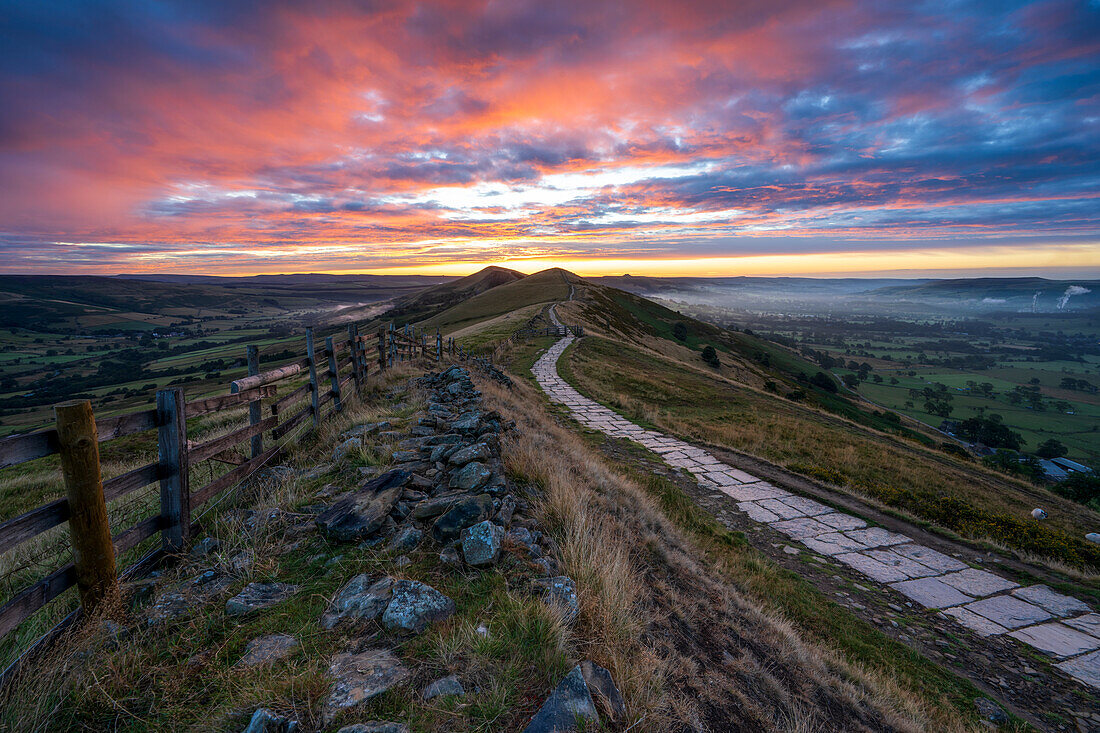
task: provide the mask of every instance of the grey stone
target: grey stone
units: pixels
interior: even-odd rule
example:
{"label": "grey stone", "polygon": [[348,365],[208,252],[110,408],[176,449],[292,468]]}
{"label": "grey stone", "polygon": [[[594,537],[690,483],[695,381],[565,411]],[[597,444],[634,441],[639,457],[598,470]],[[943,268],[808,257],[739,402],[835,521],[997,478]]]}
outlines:
{"label": "grey stone", "polygon": [[922,578],[914,580],[892,583],[891,587],[915,601],[928,608],[943,608],[962,605],[975,599],[950,586],[945,584],[934,578]]}
{"label": "grey stone", "polygon": [[1044,585],[1035,585],[1016,589],[1012,591],[1012,595],[1039,606],[1057,616],[1063,617],[1078,613],[1085,613],[1091,610],[1089,606],[1080,600],[1056,592]]}
{"label": "grey stone", "polygon": [[1009,718],[1003,709],[993,701],[987,698],[976,698],[975,704],[982,719],[1000,725],[1008,722]]}
{"label": "grey stone", "polygon": [[358,437],[372,435],[381,431],[390,429],[393,426],[387,421],[380,421],[382,422],[369,423],[353,427],[341,435],[341,438],[345,438]]}
{"label": "grey stone", "polygon": [[338,592],[321,618],[320,625],[326,629],[331,629],[343,621],[358,622],[377,618],[389,605],[393,583],[392,578],[384,577],[374,581],[366,574],[361,574],[354,577]]}
{"label": "grey stone", "polygon": [[380,528],[398,501],[410,474],[401,470],[392,470],[366,483],[358,491],[341,499],[317,516],[316,521],[318,527],[328,538],[338,541],[357,541],[371,535]]}
{"label": "grey stone", "polygon": [[965,608],[954,607],[943,610],[942,614],[952,618],[965,627],[984,637],[1004,634],[1009,630]]}
{"label": "grey stone", "polygon": [[358,437],[351,437],[339,444],[333,451],[333,462],[339,463],[347,459],[351,453],[361,450],[362,446],[362,440]]}
{"label": "grey stone", "polygon": [[965,563],[930,548],[913,543],[906,543],[892,547],[893,551],[910,559],[914,560],[927,567],[939,573],[963,570],[967,567]]}
{"label": "grey stone", "polygon": [[480,424],[480,416],[475,413],[462,416],[455,420],[451,425],[451,429],[461,433],[471,433],[476,431]]}
{"label": "grey stone", "polygon": [[626,710],[625,703],[608,670],[587,659],[579,665],[586,685],[594,701],[603,711],[603,716],[612,722],[624,721],[626,717]]}
{"label": "grey stone", "polygon": [[419,528],[409,525],[400,530],[390,541],[389,548],[394,551],[400,552],[412,550],[419,544],[423,537],[423,533]]}
{"label": "grey stone", "polygon": [[382,624],[389,629],[397,629],[419,633],[425,629],[428,624],[444,620],[454,613],[455,606],[453,601],[432,587],[418,581],[398,580],[393,583],[391,600],[382,617]]}
{"label": "grey stone", "polygon": [[412,516],[418,519],[424,519],[434,517],[442,514],[464,500],[471,498],[471,494],[464,492],[451,492],[442,495],[426,499],[416,504],[412,510]]}
{"label": "grey stone", "polygon": [[457,466],[463,466],[473,461],[487,461],[490,457],[490,453],[489,446],[485,443],[477,443],[459,449],[449,456],[448,462]]}
{"label": "grey stone", "polygon": [[421,460],[421,454],[419,450],[398,450],[392,452],[391,456],[394,463],[409,463]]}
{"label": "grey stone", "polygon": [[486,519],[463,530],[461,534],[461,539],[464,557],[467,563],[476,567],[491,565],[498,560],[505,531],[499,526]]}
{"label": "grey stone", "polygon": [[147,624],[153,625],[170,622],[178,619],[185,615],[190,609],[191,605],[186,596],[180,593],[164,593],[158,597],[147,613]]}
{"label": "grey stone", "polygon": [[284,634],[273,634],[251,640],[246,647],[244,653],[237,663],[238,666],[249,667],[272,664],[290,655],[299,645],[298,640],[292,636]]}
{"label": "grey stone", "polygon": [[250,583],[236,596],[227,601],[225,609],[227,614],[233,616],[246,614],[261,610],[277,604],[288,599],[298,592],[300,586],[280,583]]}
{"label": "grey stone", "polygon": [[1100,639],[1100,614],[1095,613],[1091,613],[1086,615],[1071,619],[1064,620],[1064,623],[1078,630],[1089,634]]}
{"label": "grey stone", "polygon": [[1048,623],[1015,630],[1008,635],[1014,638],[1058,658],[1064,658],[1073,656],[1100,648],[1100,639],[1088,635],[1059,623]]}
{"label": "grey stone", "polygon": [[220,541],[213,537],[205,537],[193,546],[189,554],[192,559],[201,559],[217,551],[220,547]]}
{"label": "grey stone", "polygon": [[300,729],[298,722],[276,714],[264,708],[260,708],[255,711],[243,733],[295,733]]}
{"label": "grey stone", "polygon": [[567,576],[558,576],[550,578],[533,580],[534,587],[543,590],[543,601],[560,612],[564,622],[569,623],[575,619],[579,611],[579,603],[575,581]]}
{"label": "grey stone", "polygon": [[967,568],[961,571],[940,576],[941,581],[973,596],[980,597],[986,596],[1016,587],[1018,584],[983,570],[975,568]]}
{"label": "grey stone", "polygon": [[426,701],[439,696],[464,696],[465,691],[461,683],[456,675],[451,675],[434,681],[425,687],[422,693],[422,696]]}
{"label": "grey stone", "polygon": [[1057,667],[1079,681],[1100,691],[1100,650],[1057,664]]}
{"label": "grey stone", "polygon": [[493,520],[505,528],[510,526],[516,507],[515,498],[511,495],[507,495],[500,501],[500,507]]}
{"label": "grey stone", "polygon": [[360,723],[342,727],[336,733],[409,733],[409,728],[405,724],[388,721],[369,721],[366,723]]}
{"label": "grey stone", "polygon": [[578,720],[583,720],[591,724],[598,724],[599,717],[581,669],[578,665],[571,670],[550,695],[536,714],[524,729],[524,733],[559,733],[578,730]]}
{"label": "grey stone", "polygon": [[453,546],[448,546],[439,553],[439,559],[445,564],[458,567],[461,564],[462,560],[457,548]]}
{"label": "grey stone", "polygon": [[1014,629],[1051,619],[1051,614],[1039,607],[1025,602],[1011,596],[995,596],[968,604],[964,608],[980,615],[1008,629]]}
{"label": "grey stone", "polygon": [[492,476],[492,472],[485,464],[478,461],[473,461],[468,463],[454,473],[451,478],[449,484],[450,488],[468,491],[473,491],[487,484]]}
{"label": "grey stone", "polygon": [[244,550],[230,558],[228,565],[230,571],[239,574],[244,574],[250,569],[254,561],[254,553],[250,550]]}
{"label": "grey stone", "polygon": [[458,503],[448,510],[437,519],[432,529],[433,536],[439,543],[446,543],[457,539],[464,528],[489,518],[493,512],[492,498],[487,494],[482,494],[475,497],[470,497]]}
{"label": "grey stone", "polygon": [[410,672],[393,653],[387,649],[373,648],[357,654],[343,653],[333,658],[329,672],[334,679],[329,696],[322,708],[322,721],[326,726],[339,713],[359,706],[407,679]]}
{"label": "grey stone", "polygon": [[394,564],[395,568],[402,569],[412,564],[412,560],[406,555],[401,555],[395,559]]}

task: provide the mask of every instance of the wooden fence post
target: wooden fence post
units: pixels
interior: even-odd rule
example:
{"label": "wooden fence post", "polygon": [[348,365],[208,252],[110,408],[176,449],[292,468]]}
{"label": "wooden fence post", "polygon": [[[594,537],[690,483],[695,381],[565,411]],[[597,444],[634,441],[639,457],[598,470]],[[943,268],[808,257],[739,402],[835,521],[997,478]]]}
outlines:
{"label": "wooden fence post", "polygon": [[[259,374],[259,361],[258,346],[248,345],[247,351],[248,375],[254,376]],[[262,406],[260,398],[249,403],[249,417],[250,425],[255,425],[262,420]],[[263,433],[251,437],[251,458],[257,458],[263,451]],[[236,392],[236,386],[231,390]]]}
{"label": "wooden fence post", "polygon": [[312,405],[312,414],[313,424],[316,429],[319,425],[320,421],[320,400],[315,349],[313,327],[306,327],[306,334],[307,356],[308,357],[311,399]]}
{"label": "wooden fence post", "polygon": [[360,392],[362,388],[359,342],[357,326],[351,323],[348,327],[349,346],[351,358],[353,382],[355,387],[356,395]]}
{"label": "wooden fence post", "polygon": [[380,371],[385,371],[386,367],[385,330],[384,326],[379,328],[378,335],[378,359]]}
{"label": "wooden fence post", "polygon": [[442,338],[441,334],[437,329],[436,340],[436,361],[439,362],[442,360]]}
{"label": "wooden fence post", "polygon": [[158,460],[163,476],[160,482],[161,506],[161,518],[166,523],[162,531],[162,545],[167,552],[179,552],[190,538],[190,524],[189,463],[184,394],[181,389],[157,390],[156,397],[158,418]]}
{"label": "wooden fence post", "polygon": [[69,504],[70,516],[68,520],[73,551],[76,579],[82,604],[88,612],[117,589],[115,558],[102,484],[98,445],[98,435],[90,400],[77,400],[56,405],[55,410],[61,467]]}
{"label": "wooden fence post", "polygon": [[330,378],[333,395],[335,412],[339,412],[343,409],[338,368],[338,363],[335,348],[334,337],[330,336],[326,338],[326,348],[328,352],[328,371]]}

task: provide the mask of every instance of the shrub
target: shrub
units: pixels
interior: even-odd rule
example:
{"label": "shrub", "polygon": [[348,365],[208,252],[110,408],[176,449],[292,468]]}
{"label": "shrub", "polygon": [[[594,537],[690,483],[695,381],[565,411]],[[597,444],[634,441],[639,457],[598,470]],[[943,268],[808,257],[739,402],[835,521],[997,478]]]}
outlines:
{"label": "shrub", "polygon": [[1057,494],[1073,501],[1084,504],[1100,500],[1100,476],[1081,473],[1074,473],[1053,487],[1052,491]]}
{"label": "shrub", "polygon": [[720,366],[720,361],[716,351],[713,346],[707,345],[702,351],[701,357],[705,362],[713,367],[717,367]]}
{"label": "shrub", "polygon": [[836,393],[838,388],[834,380],[822,371],[819,371],[811,377],[809,381],[812,385],[820,388],[832,393]]}
{"label": "shrub", "polygon": [[673,326],[672,331],[674,338],[680,341],[686,341],[688,334],[686,323],[677,321]]}
{"label": "shrub", "polygon": [[1047,459],[1055,458],[1065,456],[1068,452],[1067,447],[1058,440],[1051,438],[1039,445],[1036,453],[1039,457]]}
{"label": "shrub", "polygon": [[946,441],[940,443],[939,446],[940,450],[951,455],[967,460],[970,460],[971,457],[968,451],[964,448],[955,443]]}

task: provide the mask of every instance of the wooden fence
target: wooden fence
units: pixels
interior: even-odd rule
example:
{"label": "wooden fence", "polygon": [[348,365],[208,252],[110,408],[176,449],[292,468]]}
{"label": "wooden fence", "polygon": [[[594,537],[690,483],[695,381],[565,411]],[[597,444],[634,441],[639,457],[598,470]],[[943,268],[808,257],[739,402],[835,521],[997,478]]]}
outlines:
{"label": "wooden fence", "polygon": [[[91,609],[117,586],[115,557],[159,533],[161,542],[127,570],[126,575],[140,574],[166,557],[184,550],[196,528],[191,514],[223,492],[243,481],[278,455],[296,436],[295,430],[310,420],[307,430],[318,427],[323,420],[342,410],[349,397],[366,387],[369,377],[390,368],[395,362],[424,359],[467,358],[466,352],[453,341],[435,333],[433,345],[426,334],[391,324],[368,336],[359,333],[358,325],[349,325],[346,337],[329,336],[318,343],[311,328],[306,331],[306,356],[265,372],[259,372],[260,353],[256,346],[246,346],[248,375],[230,383],[228,394],[186,402],[182,389],[158,390],[155,408],[96,420],[88,400],[56,405],[56,427],[0,439],[0,469],[58,453],[67,495],[0,523],[0,555],[67,522],[74,560],[16,593],[0,609],[0,639],[72,586],[77,586],[83,608]],[[157,460],[104,481],[100,476],[99,444],[154,429],[157,435]],[[109,526],[107,504],[156,482],[160,484],[159,512],[119,531]],[[249,424],[206,442],[194,443],[187,440],[187,420],[247,404]],[[189,469],[204,461],[216,461],[233,467],[201,487],[193,488]],[[248,456],[241,456],[234,448],[248,441]],[[79,613],[79,609],[62,623],[67,626]]]}

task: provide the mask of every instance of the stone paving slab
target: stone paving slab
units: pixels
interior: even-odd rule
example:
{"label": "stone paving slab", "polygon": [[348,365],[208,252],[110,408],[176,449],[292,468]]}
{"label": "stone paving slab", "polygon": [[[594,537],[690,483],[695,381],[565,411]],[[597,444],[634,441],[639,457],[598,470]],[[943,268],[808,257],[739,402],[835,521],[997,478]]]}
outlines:
{"label": "stone paving slab", "polygon": [[754,502],[740,502],[736,505],[751,518],[755,521],[763,523],[771,523],[779,520],[781,518]]}
{"label": "stone paving slab", "polygon": [[862,544],[838,532],[831,532],[802,540],[803,544],[810,549],[827,556],[833,556],[849,552],[858,551],[866,549]]}
{"label": "stone paving slab", "polygon": [[894,568],[906,574],[907,578],[920,578],[932,576],[939,573],[919,563],[892,550],[878,549],[865,551],[863,554],[883,564]]}
{"label": "stone paving slab", "polygon": [[719,486],[721,491],[737,501],[757,501],[772,498],[776,498],[789,495],[789,493],[785,491],[761,482],[757,484],[753,485]]}
{"label": "stone paving slab", "polygon": [[952,618],[960,624],[982,636],[993,636],[1007,633],[1008,629],[962,607],[944,609],[941,614]]}
{"label": "stone paving slab", "polygon": [[870,527],[870,528],[847,531],[844,534],[869,548],[881,547],[894,545],[910,541],[909,537],[876,527]]}
{"label": "stone paving slab", "polygon": [[1064,658],[1073,656],[1100,648],[1100,640],[1059,623],[1047,623],[1012,631],[1009,635],[1038,649],[1059,658]]}
{"label": "stone paving slab", "polygon": [[1100,691],[1100,650],[1056,665],[1059,668],[1076,679]]}
{"label": "stone paving slab", "polygon": [[1015,629],[1045,621],[1051,618],[1051,614],[1039,607],[1010,596],[1004,595],[982,599],[963,607],[1009,629]]}
{"label": "stone paving slab", "polygon": [[961,571],[942,576],[942,581],[964,592],[977,597],[989,596],[1018,586],[1015,582],[1000,577],[986,571],[975,568],[967,568]]}
{"label": "stone paving slab", "polygon": [[786,503],[781,499],[768,499],[757,502],[758,505],[778,516],[782,519],[791,519],[808,516],[805,513],[793,507]]}
{"label": "stone paving slab", "polygon": [[895,546],[894,551],[940,573],[963,570],[968,566],[964,563],[930,548],[914,543],[908,543]]}
{"label": "stone paving slab", "polygon": [[863,574],[881,583],[890,583],[910,579],[903,571],[860,553],[854,552],[834,556],[836,559]]}
{"label": "stone paving slab", "polygon": [[819,522],[812,518],[796,518],[770,524],[771,527],[795,539],[802,539],[828,533],[834,531],[829,527]]}
{"label": "stone paving slab", "polygon": [[839,512],[833,512],[816,517],[818,520],[838,530],[851,530],[866,527],[866,522],[860,518]]}
{"label": "stone paving slab", "polygon": [[1012,595],[1039,606],[1057,616],[1063,617],[1090,611],[1090,607],[1086,604],[1079,600],[1056,592],[1044,585],[1034,585],[1013,590]]}
{"label": "stone paving slab", "polygon": [[1094,613],[1090,613],[1083,616],[1064,620],[1064,623],[1078,630],[1089,634],[1100,639],[1100,614]]}
{"label": "stone paving slab", "polygon": [[891,587],[925,607],[939,609],[962,605],[975,599],[952,587],[945,584],[934,578],[921,578],[912,580],[892,583]]}
{"label": "stone paving slab", "polygon": [[799,496],[792,495],[779,500],[800,512],[802,516],[816,516],[830,513],[835,510],[811,499]]}

